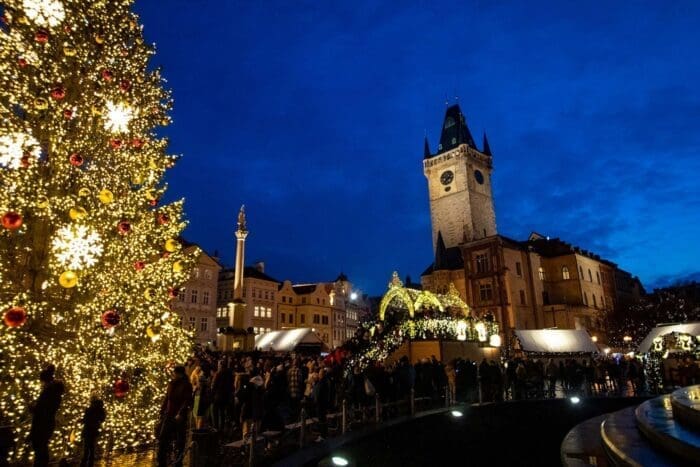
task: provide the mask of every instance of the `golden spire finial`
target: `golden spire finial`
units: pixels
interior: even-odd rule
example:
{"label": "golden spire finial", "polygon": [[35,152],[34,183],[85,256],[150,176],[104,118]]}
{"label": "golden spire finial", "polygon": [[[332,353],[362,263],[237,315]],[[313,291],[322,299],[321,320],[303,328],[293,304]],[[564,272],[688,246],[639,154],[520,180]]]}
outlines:
{"label": "golden spire finial", "polygon": [[241,205],[241,207],[238,216],[238,230],[243,232],[247,231],[246,222],[245,209],[245,205]]}

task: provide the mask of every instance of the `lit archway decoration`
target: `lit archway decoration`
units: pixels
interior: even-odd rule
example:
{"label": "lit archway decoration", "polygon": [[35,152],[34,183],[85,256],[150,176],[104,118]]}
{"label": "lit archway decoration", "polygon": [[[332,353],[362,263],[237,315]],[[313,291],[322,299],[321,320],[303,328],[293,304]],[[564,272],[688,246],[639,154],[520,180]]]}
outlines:
{"label": "lit archway decoration", "polygon": [[379,317],[380,322],[384,320],[385,313],[387,308],[394,300],[398,300],[408,311],[410,317],[414,317],[415,311],[414,304],[408,289],[404,288],[402,281],[398,278],[398,274],[395,270],[392,277],[392,280],[389,284],[389,290],[383,297],[380,304]]}
{"label": "lit archway decoration", "polygon": [[444,312],[445,308],[442,303],[434,293],[427,291],[422,291],[418,296],[417,300],[415,301],[414,308],[416,310],[423,308],[425,304],[427,304],[440,310]]}
{"label": "lit archway decoration", "polygon": [[411,318],[415,318],[415,313],[427,307],[432,307],[438,309],[441,313],[448,309],[459,309],[465,317],[470,316],[470,310],[468,306],[461,298],[453,283],[450,283],[448,293],[446,294],[436,294],[429,291],[422,291],[410,288],[405,288],[396,271],[392,274],[392,279],[388,286],[388,290],[383,297],[380,303],[379,312],[379,321],[384,321],[386,311],[389,306],[393,304],[401,308],[405,308]]}

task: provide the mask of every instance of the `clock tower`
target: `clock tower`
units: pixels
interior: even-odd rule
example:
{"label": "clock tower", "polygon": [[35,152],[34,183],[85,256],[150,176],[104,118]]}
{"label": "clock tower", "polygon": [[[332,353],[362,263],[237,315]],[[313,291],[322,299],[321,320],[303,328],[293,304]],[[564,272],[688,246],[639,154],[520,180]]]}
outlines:
{"label": "clock tower", "polygon": [[478,150],[467,126],[465,118],[457,104],[447,108],[444,120],[437,152],[432,155],[426,138],[424,151],[423,170],[428,183],[432,229],[433,251],[435,251],[439,232],[442,237],[446,248],[454,247],[461,243],[496,235],[495,215],[491,187],[492,155],[485,134],[482,150]]}

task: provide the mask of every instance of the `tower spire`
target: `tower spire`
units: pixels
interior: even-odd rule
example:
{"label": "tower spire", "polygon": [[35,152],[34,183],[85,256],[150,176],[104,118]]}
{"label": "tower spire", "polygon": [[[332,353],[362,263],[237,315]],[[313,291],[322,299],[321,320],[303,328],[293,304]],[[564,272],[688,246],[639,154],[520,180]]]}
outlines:
{"label": "tower spire", "polygon": [[476,145],[469,129],[467,125],[466,120],[460,108],[459,104],[455,104],[448,107],[446,111],[440,138],[438,149],[438,153],[442,153],[453,149],[463,144],[465,144],[476,150]]}
{"label": "tower spire", "polygon": [[431,157],[431,153],[427,136],[425,136],[424,139],[424,159],[427,159]]}
{"label": "tower spire", "polygon": [[486,132],[484,132],[483,137],[483,148],[482,153],[489,156],[492,156],[491,148],[490,148],[487,137]]}

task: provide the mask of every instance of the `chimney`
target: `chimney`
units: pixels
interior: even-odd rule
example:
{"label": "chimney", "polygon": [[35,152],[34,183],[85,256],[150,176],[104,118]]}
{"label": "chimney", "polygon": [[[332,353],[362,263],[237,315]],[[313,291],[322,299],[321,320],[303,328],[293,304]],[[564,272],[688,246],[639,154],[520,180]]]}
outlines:
{"label": "chimney", "polygon": [[254,267],[258,272],[263,273],[264,273],[265,265],[264,261],[257,261],[259,262],[255,263]]}

